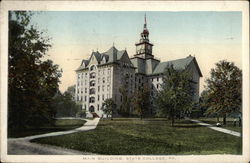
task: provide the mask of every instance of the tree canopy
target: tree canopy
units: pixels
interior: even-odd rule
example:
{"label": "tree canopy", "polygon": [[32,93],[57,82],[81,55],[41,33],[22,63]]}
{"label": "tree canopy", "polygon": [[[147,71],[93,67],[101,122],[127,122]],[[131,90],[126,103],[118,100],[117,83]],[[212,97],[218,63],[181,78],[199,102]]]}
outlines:
{"label": "tree canopy", "polygon": [[226,116],[230,113],[241,112],[242,102],[242,71],[236,66],[235,66],[233,62],[229,62],[224,60],[217,62],[215,68],[211,69],[210,76],[211,77],[206,80],[207,85],[206,87],[207,95],[206,97],[207,99],[205,104],[208,108],[206,112],[207,115],[216,114],[218,115],[216,116],[223,116],[224,120],[223,121],[225,125],[226,123]]}
{"label": "tree canopy", "polygon": [[149,115],[150,111],[149,109],[150,101],[150,93],[148,88],[145,84],[145,86],[143,86],[142,90],[137,90],[135,91],[133,101],[134,111],[139,115],[141,119],[147,115]]}
{"label": "tree canopy", "polygon": [[102,108],[103,112],[107,115],[107,117],[111,115],[111,120],[113,117],[113,115],[116,110],[116,105],[112,98],[108,98],[110,99],[107,99],[103,102],[101,110]]}
{"label": "tree canopy", "polygon": [[186,112],[191,110],[193,105],[193,96],[194,92],[192,88],[192,84],[191,80],[190,73],[187,69],[182,70],[178,70],[174,69],[173,65],[169,65],[165,70],[163,78],[163,82],[161,86],[161,88],[156,99],[156,100],[158,107],[158,112],[172,119],[172,125],[173,127],[175,118],[180,117]]}
{"label": "tree canopy", "polygon": [[8,123],[9,127],[15,127],[36,126],[46,122],[48,123],[55,114],[55,111],[52,106],[53,97],[58,91],[59,83],[59,79],[61,76],[61,71],[58,66],[54,64],[51,60],[44,58],[47,52],[51,46],[49,37],[44,36],[43,32],[38,30],[35,26],[31,24],[32,12],[18,11],[9,11],[9,44],[8,51],[9,49],[8,62]]}

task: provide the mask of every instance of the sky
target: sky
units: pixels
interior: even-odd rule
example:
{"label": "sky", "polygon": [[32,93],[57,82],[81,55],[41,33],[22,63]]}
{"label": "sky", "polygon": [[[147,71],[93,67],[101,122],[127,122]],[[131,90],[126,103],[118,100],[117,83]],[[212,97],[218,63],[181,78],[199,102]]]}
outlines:
{"label": "sky", "polygon": [[209,76],[210,69],[215,67],[215,64],[221,60],[226,60],[234,63],[242,69],[242,17],[241,12],[215,12],[193,11],[181,12],[151,11],[149,12],[137,11],[54,11],[48,11],[44,12],[35,12],[32,19],[32,24],[35,24],[40,31],[45,31],[46,35],[52,38],[51,42],[52,47],[48,52],[48,58],[52,60],[62,68],[63,72],[61,77],[60,90],[63,92],[70,86],[76,83],[76,75],[75,71],[80,65],[82,59],[88,59],[92,51],[106,52],[113,44],[118,50],[122,50],[126,49],[131,58],[135,53],[135,43],[139,41],[141,33],[143,29],[144,19],[145,12],[147,17],[147,25],[149,32],[149,39],[154,44],[153,51],[153,55],[162,61],[167,61],[186,57],[189,55],[195,56],[202,72],[203,76],[200,80],[200,92],[204,89],[205,81]]}

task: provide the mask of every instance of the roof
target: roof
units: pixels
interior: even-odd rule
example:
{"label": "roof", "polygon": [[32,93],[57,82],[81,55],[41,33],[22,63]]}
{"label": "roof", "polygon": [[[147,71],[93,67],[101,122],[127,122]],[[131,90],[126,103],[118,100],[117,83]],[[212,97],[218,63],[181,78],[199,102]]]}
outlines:
{"label": "roof", "polygon": [[117,50],[113,45],[110,49],[103,53],[99,53],[98,51],[94,52],[91,53],[91,55],[88,60],[83,60],[80,66],[76,71],[81,70],[87,67],[89,63],[92,56],[94,55],[98,62],[100,64],[104,57],[105,59],[105,63],[102,64],[113,63],[119,61],[126,52],[127,54],[126,50],[120,50],[122,51]]}
{"label": "roof", "polygon": [[186,68],[186,66],[188,66],[193,60],[195,64],[195,66],[196,66],[200,76],[202,76],[200,69],[196,61],[195,57],[189,56],[188,57],[180,59],[164,62],[158,64],[152,74],[156,74],[163,73],[168,66],[173,65],[173,68],[177,70],[181,70]]}

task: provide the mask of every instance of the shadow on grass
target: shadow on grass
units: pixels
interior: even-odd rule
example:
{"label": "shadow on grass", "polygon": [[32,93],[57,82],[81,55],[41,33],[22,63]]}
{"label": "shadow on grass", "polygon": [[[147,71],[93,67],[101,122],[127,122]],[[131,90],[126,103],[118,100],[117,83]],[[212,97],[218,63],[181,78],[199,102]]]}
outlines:
{"label": "shadow on grass", "polygon": [[201,128],[206,126],[196,125],[175,125],[172,127],[181,128]]}
{"label": "shadow on grass", "polygon": [[168,121],[170,120],[164,119],[142,119],[145,121]]}

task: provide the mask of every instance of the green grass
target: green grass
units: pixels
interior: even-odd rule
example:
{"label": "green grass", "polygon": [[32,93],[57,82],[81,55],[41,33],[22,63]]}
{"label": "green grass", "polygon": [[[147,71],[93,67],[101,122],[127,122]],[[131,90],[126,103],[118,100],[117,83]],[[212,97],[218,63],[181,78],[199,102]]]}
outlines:
{"label": "green grass", "polygon": [[98,126],[95,130],[70,134],[61,136],[37,139],[31,140],[35,142],[54,145],[72,149],[100,154],[113,155],[152,155],[195,154],[242,154],[242,149],[241,138],[218,132],[189,121],[183,120],[177,122],[175,127],[171,127],[170,122],[164,119],[146,119],[142,120],[136,119],[131,119],[119,118],[121,119],[107,120],[101,120]]}
{"label": "green grass", "polygon": [[56,121],[55,119],[54,125],[45,125],[38,128],[28,128],[16,130],[8,130],[8,137],[13,138],[29,136],[34,135],[43,134],[53,132],[69,130],[77,128],[83,125],[86,121],[82,120],[72,119],[57,119]]}
{"label": "green grass", "polygon": [[[222,125],[221,127],[227,129],[238,132],[242,132],[242,127],[239,127],[238,124],[238,122],[236,126],[235,127],[233,123],[234,119],[235,118],[228,118],[226,119],[227,121],[226,125],[223,125],[223,120],[223,118],[219,118],[219,121]],[[217,118],[198,118],[200,119],[196,119],[202,121],[206,123],[208,123],[214,125],[217,123]]]}

